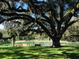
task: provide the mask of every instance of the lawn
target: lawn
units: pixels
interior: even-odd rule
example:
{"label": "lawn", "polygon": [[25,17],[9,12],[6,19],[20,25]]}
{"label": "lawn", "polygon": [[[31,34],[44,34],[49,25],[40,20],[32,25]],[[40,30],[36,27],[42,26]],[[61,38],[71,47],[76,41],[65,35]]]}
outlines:
{"label": "lawn", "polygon": [[35,47],[0,47],[0,59],[79,59],[79,46],[66,46],[59,48],[43,47],[37,47],[39,46]]}

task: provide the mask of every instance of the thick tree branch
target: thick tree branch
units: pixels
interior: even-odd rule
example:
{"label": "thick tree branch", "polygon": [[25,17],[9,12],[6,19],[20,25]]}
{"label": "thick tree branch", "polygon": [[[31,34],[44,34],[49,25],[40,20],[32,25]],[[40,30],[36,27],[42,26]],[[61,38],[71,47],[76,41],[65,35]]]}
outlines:
{"label": "thick tree branch", "polygon": [[[48,17],[45,16],[44,18],[46,19],[39,19],[39,21],[48,23],[51,29],[52,33],[52,34],[56,31],[55,26],[55,24],[53,20],[48,18]],[[43,24],[44,24],[44,23],[43,22]]]}
{"label": "thick tree branch", "polygon": [[[72,17],[75,13],[76,12],[79,10],[79,1],[75,3],[73,7],[72,5],[73,9],[62,18],[66,19],[65,18],[67,15],[68,17],[71,16]],[[71,19],[71,18],[70,17],[70,19]]]}
{"label": "thick tree branch", "polygon": [[[55,23],[53,19],[51,19],[48,17],[44,15],[41,16],[45,18],[45,21],[43,18],[44,21],[48,22],[53,29],[55,29]],[[42,22],[42,19],[41,20]]]}
{"label": "thick tree branch", "polygon": [[31,22],[34,22],[35,20],[35,19],[31,17],[26,17],[28,16],[24,17],[14,16],[16,17],[12,17],[7,19],[2,19],[0,22],[1,23],[3,23],[5,21],[9,21],[17,19],[23,19],[27,20]]}
{"label": "thick tree branch", "polygon": [[48,35],[52,38],[52,34],[50,32],[41,22],[37,21],[36,22],[37,24],[41,26],[41,27],[46,33]]}
{"label": "thick tree branch", "polygon": [[79,21],[79,20],[75,20],[77,21],[72,21],[69,23],[64,26],[66,27],[63,27],[61,31],[63,35],[63,33],[67,30],[67,28],[76,22]]}
{"label": "thick tree branch", "polygon": [[59,0],[60,12],[60,20],[62,20],[63,16],[64,12],[63,14],[64,10],[64,0]]}
{"label": "thick tree branch", "polygon": [[68,13],[68,14],[64,16],[62,22],[65,22],[65,26],[67,26],[69,24],[72,17],[79,9],[79,5],[78,7],[79,2],[76,2],[73,7],[72,11]]}
{"label": "thick tree branch", "polygon": [[33,23],[34,19],[33,18],[29,18],[26,16],[27,17],[22,17],[16,16],[14,17],[9,18],[5,21],[10,21],[16,19],[25,19],[29,21],[32,21]]}

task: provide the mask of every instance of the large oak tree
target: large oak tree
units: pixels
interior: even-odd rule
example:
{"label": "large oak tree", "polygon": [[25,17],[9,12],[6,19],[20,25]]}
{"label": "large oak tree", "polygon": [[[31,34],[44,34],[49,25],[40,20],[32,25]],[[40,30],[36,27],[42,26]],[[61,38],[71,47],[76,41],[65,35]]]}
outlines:
{"label": "large oak tree", "polygon": [[[3,0],[5,1],[2,0],[0,3],[0,4],[2,3],[4,7],[7,6],[6,8],[0,8],[0,15],[1,15],[3,19],[0,20],[0,24],[1,23],[5,21],[10,21],[16,19],[21,19],[28,20],[28,22],[26,22],[26,25],[32,23],[37,23],[40,27],[41,25],[41,27],[44,31],[52,40],[52,47],[58,47],[62,46],[60,44],[60,40],[62,36],[69,26],[70,26],[78,20],[79,19],[74,18],[76,19],[72,20],[73,17],[77,17],[78,12],[79,8],[79,1],[77,0],[69,0],[71,1],[67,0],[27,0],[29,1],[24,0],[20,0],[16,1],[14,0],[10,1],[12,0],[7,1]],[[6,17],[3,17],[4,16]]]}

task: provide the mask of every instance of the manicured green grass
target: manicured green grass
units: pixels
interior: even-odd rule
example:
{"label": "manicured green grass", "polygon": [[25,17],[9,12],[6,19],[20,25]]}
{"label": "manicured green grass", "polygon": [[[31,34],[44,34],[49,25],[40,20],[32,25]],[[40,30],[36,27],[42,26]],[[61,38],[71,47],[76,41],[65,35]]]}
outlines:
{"label": "manicured green grass", "polygon": [[0,59],[79,59],[79,47],[77,46],[78,47],[72,46],[67,46],[59,48],[43,47],[0,47]]}

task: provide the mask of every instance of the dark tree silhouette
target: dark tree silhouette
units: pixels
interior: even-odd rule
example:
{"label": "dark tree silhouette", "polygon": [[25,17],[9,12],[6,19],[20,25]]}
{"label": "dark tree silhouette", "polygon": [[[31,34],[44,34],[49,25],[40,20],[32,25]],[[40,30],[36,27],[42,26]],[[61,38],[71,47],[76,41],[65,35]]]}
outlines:
{"label": "dark tree silhouette", "polygon": [[[76,15],[78,10],[79,10],[79,1],[77,0],[70,0],[72,1],[64,0],[46,0],[48,1],[44,0],[29,0],[25,2],[24,1],[26,0],[21,1],[23,0],[20,0],[16,1],[14,0],[10,1],[12,0],[7,1],[3,0],[5,1],[2,0],[2,1],[4,4],[4,6],[8,6],[7,8],[3,9],[0,10],[0,13],[2,16],[7,16],[6,19],[3,17],[3,19],[0,23],[4,22],[5,21],[10,21],[16,19],[25,19],[29,21],[30,22],[26,23],[26,25],[32,23],[37,23],[40,27],[41,25],[41,27],[44,31],[52,40],[52,47],[58,47],[62,46],[60,44],[60,40],[62,36],[68,27],[77,21],[78,20],[73,19],[75,20],[72,20],[72,17],[76,17],[74,16]],[[10,4],[10,2],[14,2],[16,4]],[[18,2],[18,6],[17,4]]]}

